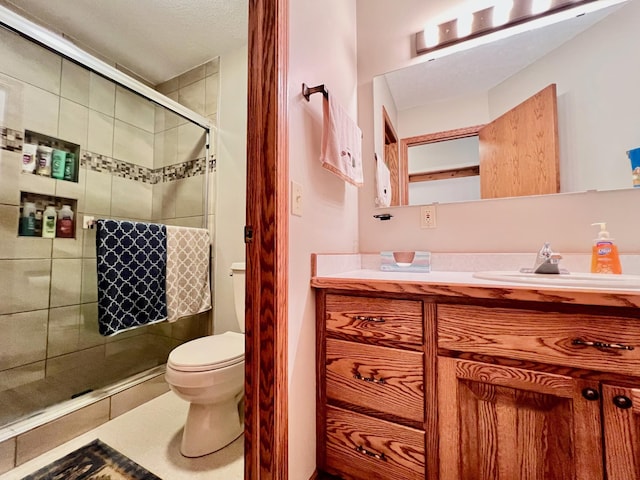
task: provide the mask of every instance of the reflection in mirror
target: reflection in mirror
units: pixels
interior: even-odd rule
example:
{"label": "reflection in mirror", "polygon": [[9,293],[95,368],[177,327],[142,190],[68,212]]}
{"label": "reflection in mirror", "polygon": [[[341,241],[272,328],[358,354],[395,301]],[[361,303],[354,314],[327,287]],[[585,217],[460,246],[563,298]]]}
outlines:
{"label": "reflection in mirror", "polygon": [[[540,29],[375,77],[373,81],[374,103],[375,153],[385,161],[382,107],[403,146],[410,139],[488,124],[551,84],[556,85],[558,172],[542,172],[550,178],[558,177],[559,188],[545,192],[521,193],[527,195],[554,192],[568,192],[633,188],[633,180],[627,151],[640,146],[640,131],[637,127],[637,113],[640,109],[640,96],[636,88],[640,81],[640,67],[635,50],[637,24],[640,20],[640,2],[630,1]],[[411,205],[437,202],[441,203],[519,195],[508,191],[478,196],[476,183],[484,181],[481,159],[479,180],[472,175],[455,179],[459,186],[454,190],[437,187],[439,180],[413,183],[409,177],[415,173],[411,159],[403,173],[401,147],[398,184],[391,185],[400,192],[397,205]],[[431,191],[413,195],[414,185],[418,190],[418,183],[428,184]],[[513,152],[520,150],[521,131],[514,136]],[[423,171],[439,170],[435,165],[423,165],[419,167]],[[450,158],[449,165],[467,164]],[[503,168],[493,165],[493,172],[501,172]]]}

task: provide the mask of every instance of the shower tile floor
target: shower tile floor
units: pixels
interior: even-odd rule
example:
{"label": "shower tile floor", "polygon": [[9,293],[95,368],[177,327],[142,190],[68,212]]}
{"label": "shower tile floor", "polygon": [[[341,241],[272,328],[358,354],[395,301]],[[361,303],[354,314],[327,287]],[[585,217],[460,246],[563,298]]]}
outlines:
{"label": "shower tile floor", "polygon": [[188,403],[180,399],[171,391],[160,396],[26,463],[0,476],[0,480],[18,480],[31,473],[97,438],[165,480],[201,479],[216,480],[243,480],[244,468],[243,437],[239,438],[230,445],[219,451],[203,457],[192,459],[183,457],[179,452],[182,430],[188,409]]}

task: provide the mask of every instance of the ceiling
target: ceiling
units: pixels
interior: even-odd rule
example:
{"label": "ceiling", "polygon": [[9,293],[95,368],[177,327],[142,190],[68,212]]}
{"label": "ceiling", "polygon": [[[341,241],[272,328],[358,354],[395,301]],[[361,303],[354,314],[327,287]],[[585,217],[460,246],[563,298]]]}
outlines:
{"label": "ceiling", "polygon": [[81,47],[99,55],[106,60],[128,69],[152,85],[157,85],[208,61],[226,52],[246,44],[248,35],[248,0],[8,0],[0,0],[0,4],[58,33],[63,33]]}
{"label": "ceiling", "polygon": [[532,30],[510,37],[430,61],[420,63],[384,74],[386,80],[398,110],[404,110],[458,97],[487,91],[549,53],[599,21],[621,6],[617,5],[545,27],[541,30]]}

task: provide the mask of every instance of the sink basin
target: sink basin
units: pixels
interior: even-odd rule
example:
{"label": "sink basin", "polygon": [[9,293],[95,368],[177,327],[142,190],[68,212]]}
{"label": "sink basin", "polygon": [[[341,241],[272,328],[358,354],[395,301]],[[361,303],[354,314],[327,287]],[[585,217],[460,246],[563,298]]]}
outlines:
{"label": "sink basin", "polygon": [[640,291],[640,275],[630,275],[579,273],[557,274],[545,274],[525,273],[517,271],[484,271],[473,273],[473,277],[481,279],[496,281],[535,284],[541,284],[553,286],[612,289],[627,289]]}

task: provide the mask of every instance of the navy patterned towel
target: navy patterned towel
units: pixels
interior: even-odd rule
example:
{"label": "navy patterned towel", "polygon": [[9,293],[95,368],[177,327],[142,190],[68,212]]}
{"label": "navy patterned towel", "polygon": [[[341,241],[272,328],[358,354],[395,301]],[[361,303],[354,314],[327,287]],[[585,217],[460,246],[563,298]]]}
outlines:
{"label": "navy patterned towel", "polygon": [[166,238],[166,226],[162,225],[127,221],[105,220],[98,220],[96,237],[98,286],[98,311],[99,333],[105,336],[111,336],[129,329],[167,320],[166,283],[166,261],[167,257]]}

